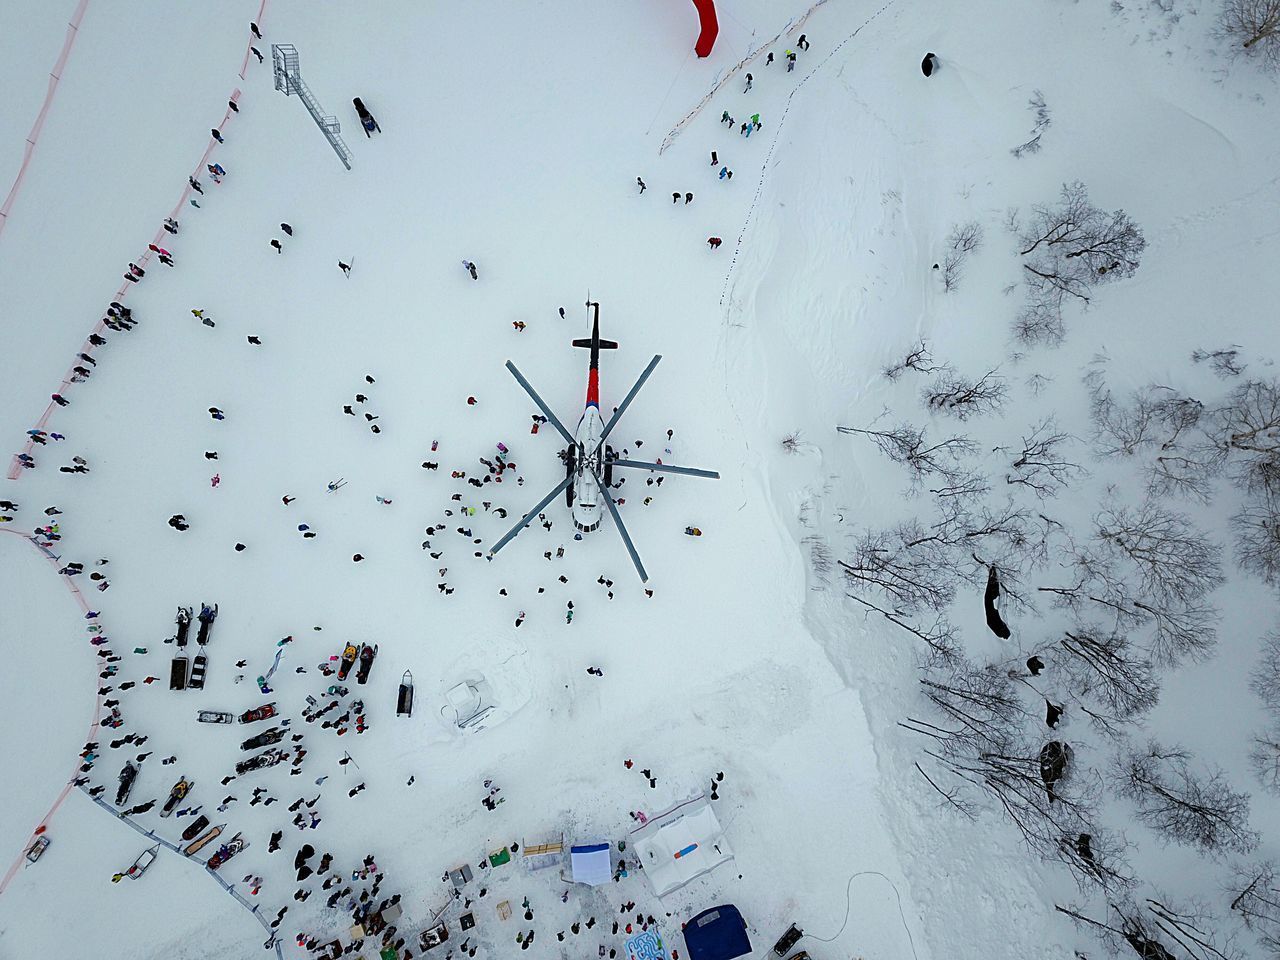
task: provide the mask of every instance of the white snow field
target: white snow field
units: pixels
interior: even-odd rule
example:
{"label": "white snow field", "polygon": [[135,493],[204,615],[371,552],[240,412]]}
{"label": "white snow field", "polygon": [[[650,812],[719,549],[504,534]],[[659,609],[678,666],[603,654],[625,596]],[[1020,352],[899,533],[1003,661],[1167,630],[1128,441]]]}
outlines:
{"label": "white snow field", "polygon": [[[1189,355],[1234,344],[1259,378],[1273,360],[1277,187],[1270,79],[1228,59],[1212,33],[1215,4],[858,0],[808,0],[721,0],[716,50],[697,60],[692,3],[174,4],[90,2],[0,240],[3,435],[18,453],[34,426],[56,434],[0,492],[20,505],[0,528],[2,695],[1,863],[0,956],[259,957],[279,909],[279,954],[314,957],[297,939],[350,944],[352,872],[372,853],[383,876],[375,901],[399,893],[408,951],[452,897],[443,873],[466,862],[477,875],[445,916],[452,938],[429,955],[564,957],[626,956],[624,924],[651,913],[672,957],[687,954],[679,925],[709,906],[737,903],[760,957],[794,920],[812,958],[1061,957],[1103,950],[1053,905],[1104,918],[1107,899],[1034,855],[980,787],[973,820],[955,813],[921,775],[931,743],[898,724],[930,715],[919,685],[923,644],[854,600],[837,566],[859,533],[933,510],[869,441],[834,429],[912,420],[938,437],[964,431],[991,460],[993,498],[1082,531],[1105,500],[1142,501],[1138,461],[1093,456],[1085,373],[1099,369],[1117,396],[1156,382],[1214,404],[1232,388]],[[1268,716],[1247,686],[1263,634],[1276,622],[1275,592],[1235,568],[1228,523],[1239,496],[1228,487],[1208,505],[1170,501],[1226,551],[1216,652],[1161,672],[1161,703],[1119,738],[1102,737],[1073,705],[1056,735],[1029,724],[1027,737],[1069,741],[1086,783],[1130,740],[1180,744],[1251,797],[1257,859],[1276,853],[1277,798],[1257,788],[1247,754]],[[648,597],[611,523],[577,541],[562,498],[490,561],[484,552],[563,475],[558,436],[503,366],[510,358],[572,431],[584,402],[588,297],[601,303],[601,402],[607,416],[655,353],[664,357],[611,439],[630,455],[719,470],[719,481],[630,472],[614,496],[651,577]],[[1024,274],[1010,223],[1080,179],[1103,210],[1125,209],[1147,236],[1140,270],[1066,309],[1062,346],[1026,348],[1011,336]],[[619,843],[647,815],[712,788],[715,812],[736,858],[659,901],[636,870],[593,888],[519,862],[479,870],[484,856],[514,842]],[[1102,827],[1126,836],[1134,900],[1201,901],[1221,957],[1269,955],[1230,911],[1230,857],[1169,845],[1114,796],[1102,803]],[[76,4],[57,0],[0,9],[0,190],[7,192]],[[153,842],[111,815],[120,766],[147,753],[127,805],[160,802],[131,821],[173,843],[195,815],[161,819],[158,808],[180,775],[195,782],[183,804],[250,842],[217,876],[165,848],[143,878],[110,882]],[[996,367],[1009,385],[1004,410],[963,424],[923,409],[917,373],[890,382],[880,372],[923,337],[934,357],[973,377]],[[1011,640],[986,631],[976,584],[949,609],[971,660],[1018,673],[1067,623],[1048,601],[1006,608]],[[1005,480],[1008,447],[1051,412],[1090,474],[1045,502]],[[175,607],[218,603],[204,690],[167,689]],[[105,808],[66,784],[85,742],[104,647],[123,658],[108,685],[125,725],[102,729],[85,789],[105,784]],[[304,78],[354,155],[346,171],[298,99],[273,90],[270,44],[296,45]],[[379,645],[371,676],[320,721],[305,720],[309,696],[332,703],[325,667],[351,642]],[[306,757],[230,780],[241,740],[284,720]],[[447,719],[450,687],[483,675],[498,706],[488,725],[465,733]],[[103,333],[87,383],[63,381],[122,284],[137,328]],[[951,293],[934,270],[953,225],[971,220],[986,234]],[[332,854],[339,887],[293,877],[291,856],[305,843]],[[272,701],[280,718],[242,727],[196,723],[196,710],[242,711]],[[1053,116],[1037,154],[1011,155],[1030,135],[1036,90]],[[1052,674],[1019,686],[1038,725],[1041,699],[1068,697]],[[62,510],[51,562],[30,539],[52,504]],[[413,717],[395,716],[403,671],[417,681]],[[1025,588],[1062,582],[1066,560],[1055,554]],[[476,489],[501,442],[516,467]],[[716,122],[723,111],[763,121],[749,138]],[[383,129],[366,139],[350,102],[359,96]],[[51,843],[35,865],[23,857],[40,825]],[[784,55],[804,32],[810,44],[788,74]],[[314,797],[315,829],[286,808]],[[187,176],[200,177],[199,209],[184,201]],[[932,50],[943,68],[926,80],[919,60]],[[173,253],[172,269],[147,254],[151,241]],[[269,695],[255,687],[280,653]],[[1169,940],[1178,958],[1212,954]],[[378,936],[348,955],[378,956]],[[159,231],[177,203],[178,234]],[[88,475],[59,471],[83,456]]]}

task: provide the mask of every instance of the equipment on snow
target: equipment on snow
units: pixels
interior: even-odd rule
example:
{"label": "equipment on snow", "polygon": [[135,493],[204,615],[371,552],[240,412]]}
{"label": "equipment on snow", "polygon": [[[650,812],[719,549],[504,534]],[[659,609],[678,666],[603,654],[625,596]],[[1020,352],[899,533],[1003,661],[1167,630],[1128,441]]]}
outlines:
{"label": "equipment on snow", "polygon": [[140,878],[155,860],[160,845],[156,844],[143,852],[125,872],[112,877],[113,882],[117,882],[121,879],[126,878],[133,880]]}
{"label": "equipment on snow", "polygon": [[277,743],[284,737],[286,730],[281,727],[273,727],[241,743],[241,750],[251,750]]}
{"label": "equipment on snow", "polygon": [[178,655],[173,658],[171,666],[170,690],[182,690],[186,688],[188,675],[189,660],[186,656]]}
{"label": "equipment on snow", "polygon": [[196,655],[192,661],[190,673],[187,683],[188,688],[193,689],[203,689],[207,664],[207,656],[202,652]]}
{"label": "equipment on snow", "polygon": [[216,870],[225,863],[248,846],[248,842],[242,838],[241,834],[237,833],[228,843],[222,845],[208,861],[205,866],[211,870]]}
{"label": "equipment on snow", "polygon": [[256,770],[268,768],[281,762],[289,757],[287,751],[279,750],[270,750],[254,757],[243,760],[236,764],[235,769],[238,776]]}
{"label": "equipment on snow", "polygon": [[218,613],[218,605],[214,604],[212,607],[202,603],[202,609],[198,619],[200,623],[197,638],[197,643],[202,646],[208,644],[212,624],[217,617]]}
{"label": "equipment on snow", "polygon": [[187,796],[194,781],[187,781],[184,775],[173,787],[169,797],[163,807],[160,816],[166,818],[170,816],[178,803]]}
{"label": "equipment on snow", "polygon": [[176,643],[179,648],[184,648],[187,644],[190,624],[192,616],[192,609],[189,607],[178,607],[176,619],[177,626]]}
{"label": "equipment on snow", "polygon": [[414,689],[413,680],[411,672],[405,670],[399,688],[396,712],[397,716],[412,716]]}
{"label": "equipment on snow", "polygon": [[115,802],[117,806],[122,806],[126,803],[139,769],[131,762],[126,762],[119,775],[119,785]]}
{"label": "equipment on snow", "polygon": [[26,858],[29,862],[34,863],[38,861],[50,844],[50,840],[47,835],[41,835],[30,845],[25,854]]}
{"label": "equipment on snow", "polygon": [[221,711],[200,710],[197,715],[198,722],[206,723],[225,724],[229,724],[233,722],[234,718],[233,713]]}
{"label": "equipment on snow", "polygon": [[360,651],[359,658],[359,666],[356,677],[357,683],[362,685],[367,682],[373,663],[379,648],[377,644],[371,645],[367,644],[363,644]]}
{"label": "equipment on snow", "polygon": [[209,843],[218,837],[226,826],[224,823],[213,827],[203,835],[186,846],[182,851],[184,855],[190,857],[196,853]]}
{"label": "equipment on snow", "polygon": [[366,134],[367,138],[371,138],[372,132],[376,130],[377,132],[381,133],[381,129],[373,115],[367,109],[359,97],[353,99],[353,104]]}
{"label": "equipment on snow", "polygon": [[804,932],[793,923],[773,947],[774,954],[780,957],[784,957],[801,938]]}
{"label": "equipment on snow", "polygon": [[359,650],[354,644],[348,643],[343,652],[340,665],[338,672],[338,677],[339,681],[345,681],[352,666],[356,661],[359,654]]}
{"label": "equipment on snow", "polygon": [[275,702],[270,702],[257,708],[253,708],[244,712],[237,718],[239,723],[245,724],[267,719],[274,717],[277,714]]}
{"label": "equipment on snow", "polygon": [[182,832],[182,839],[189,842],[209,826],[209,821],[208,817],[202,814]]}

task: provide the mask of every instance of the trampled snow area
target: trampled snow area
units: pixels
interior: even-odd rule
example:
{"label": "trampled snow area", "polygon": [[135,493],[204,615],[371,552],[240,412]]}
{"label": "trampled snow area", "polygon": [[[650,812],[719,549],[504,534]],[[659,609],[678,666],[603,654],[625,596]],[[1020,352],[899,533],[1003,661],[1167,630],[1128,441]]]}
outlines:
{"label": "trampled snow area", "polygon": [[[868,440],[835,430],[910,420],[999,452],[1051,411],[1070,435],[1091,435],[1085,373],[1098,369],[1118,397],[1153,382],[1216,403],[1232,388],[1189,355],[1237,343],[1252,375],[1265,376],[1274,353],[1276,181],[1269,80],[1220,58],[1208,5],[861,2],[808,0],[722,1],[716,50],[696,60],[692,3],[359,5],[137,3],[122,11],[91,0],[0,242],[6,375],[0,382],[3,435],[17,453],[36,423],[56,434],[0,494],[20,504],[0,541],[5,723],[0,853],[0,956],[255,957],[281,907],[280,952],[311,957],[295,938],[351,943],[348,901],[373,883],[351,875],[371,853],[383,877],[374,902],[399,893],[408,950],[443,908],[452,939],[429,955],[514,957],[531,929],[530,957],[625,955],[622,925],[652,914],[669,949],[687,955],[679,924],[714,904],[738,904],[760,957],[794,920],[813,958],[1056,957],[1101,949],[1052,905],[1104,917],[1105,902],[1033,855],[979,787],[975,820],[954,813],[921,775],[930,743],[898,722],[925,717],[917,639],[849,598],[838,566],[860,533],[933,510]],[[1259,858],[1274,852],[1277,800],[1255,787],[1246,755],[1267,714],[1246,687],[1262,635],[1275,619],[1275,593],[1235,568],[1228,545],[1234,492],[1209,505],[1174,503],[1228,550],[1216,654],[1162,672],[1161,702],[1128,737],[1182,745],[1251,796]],[[611,439],[631,455],[719,470],[719,481],[630,473],[614,495],[651,577],[647,596],[610,521],[577,542],[562,498],[490,562],[483,552],[563,477],[558,436],[503,367],[512,359],[572,431],[584,401],[588,296],[602,305],[601,407],[615,406],[655,353],[664,357]],[[1126,209],[1148,239],[1140,270],[1067,311],[1064,344],[1027,349],[1010,336],[1024,275],[1010,224],[1078,178],[1102,210]],[[640,872],[593,889],[520,862],[479,870],[484,856],[511,843],[625,841],[635,822],[713,786],[715,811],[736,859],[659,901]],[[0,188],[8,191],[75,3],[0,10]],[[142,879],[110,882],[153,842],[110,815],[120,766],[147,753],[127,806],[164,799],[180,775],[195,782],[183,804],[251,844],[219,872],[242,906],[200,864],[165,850]],[[1224,890],[1228,862],[1167,845],[1114,797],[1103,804],[1104,826],[1128,835],[1136,898],[1206,899],[1219,937],[1238,932]],[[921,376],[880,374],[918,340],[965,375],[999,368],[1010,397],[1001,414],[959,423],[920,405]],[[986,632],[979,585],[965,584],[951,612],[971,660],[1019,673],[1064,624],[1049,602],[1007,608],[1011,640]],[[1132,461],[1096,459],[1083,438],[1073,455],[1091,474],[1045,503],[1011,485],[1018,507],[1082,531],[1107,496],[1137,504],[1144,484]],[[272,700],[306,757],[220,784],[244,755],[239,742],[273,724],[199,725],[196,710],[241,711]],[[168,690],[174,610],[217,603],[205,690]],[[270,44],[294,44],[310,91],[340,122],[354,162],[346,171],[298,100],[273,90]],[[126,722],[101,730],[85,789],[105,784],[106,809],[66,783],[84,746],[105,648],[120,656],[118,675],[98,681]],[[320,720],[307,722],[308,696],[331,703],[326,667],[348,642],[379,645],[370,679]],[[1120,748],[1070,706],[1058,733],[1028,732],[1069,742],[1087,781]],[[137,328],[106,331],[87,383],[61,382],[122,283]],[[449,688],[482,676],[498,706],[488,726],[464,733],[446,718]],[[954,292],[935,273],[952,226],[968,220],[986,233]],[[293,877],[300,845],[331,853],[338,886]],[[195,815],[160,819],[159,804],[131,821],[173,843]],[[1010,155],[1031,134],[1037,90],[1053,116],[1037,154]],[[140,284],[121,278],[153,240],[173,254],[173,269],[149,257]],[[463,906],[441,875],[464,862],[476,873]],[[52,561],[29,537],[60,508]],[[402,672],[416,679],[414,716],[394,715]],[[515,469],[473,488],[503,443]],[[366,139],[350,103],[358,95],[383,128]],[[749,138],[716,122],[723,112],[763,121]],[[42,822],[52,843],[33,866],[22,855]],[[1056,554],[1025,587],[1062,581]],[[784,55],[804,32],[810,45],[788,74]],[[313,811],[295,828],[290,805],[317,797]],[[267,57],[238,76],[248,41]],[[203,183],[198,209],[184,201],[191,173]],[[926,81],[918,64],[932,50],[943,68]],[[209,146],[223,183],[196,165]],[[1052,673],[1030,684],[1066,698]],[[993,503],[1007,486],[994,452]],[[179,234],[157,232],[178,203]],[[1266,955],[1246,933],[1238,955]],[[281,655],[266,696],[255,686]],[[58,471],[83,456],[88,475]]]}

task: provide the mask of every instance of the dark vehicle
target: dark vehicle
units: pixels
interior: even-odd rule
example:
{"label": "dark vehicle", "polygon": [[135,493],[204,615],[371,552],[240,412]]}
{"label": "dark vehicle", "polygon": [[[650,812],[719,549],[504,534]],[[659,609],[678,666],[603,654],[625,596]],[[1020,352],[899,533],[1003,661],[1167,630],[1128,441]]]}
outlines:
{"label": "dark vehicle", "polygon": [[183,648],[187,645],[190,625],[192,616],[192,610],[188,607],[178,607],[176,619],[177,626],[176,643],[179,648]]}
{"label": "dark vehicle", "polygon": [[175,656],[172,661],[171,667],[170,690],[182,690],[186,688],[187,682],[189,663],[189,659],[184,656]]}
{"label": "dark vehicle", "polygon": [[396,712],[398,716],[412,716],[414,686],[411,672],[407,671],[403,675],[399,689]]}
{"label": "dark vehicle", "polygon": [[338,681],[345,681],[359,654],[359,650],[354,644],[348,643],[343,652],[340,665],[338,672]]}
{"label": "dark vehicle", "polygon": [[373,115],[367,109],[360,98],[353,98],[353,104],[366,134],[367,138],[371,138],[372,132],[376,131],[380,133],[381,129]]}
{"label": "dark vehicle", "polygon": [[202,609],[198,619],[200,623],[197,638],[197,643],[202,646],[208,643],[210,636],[211,627],[218,614],[218,606],[216,604],[211,607],[206,604],[202,604]]}
{"label": "dark vehicle", "polygon": [[190,674],[188,678],[187,685],[188,689],[203,689],[205,680],[205,675],[207,667],[207,656],[202,652],[196,655],[192,660]]}
{"label": "dark vehicle", "polygon": [[804,932],[793,923],[789,928],[775,944],[773,947],[774,954],[779,957],[785,957],[795,944],[800,940]]}
{"label": "dark vehicle", "polygon": [[171,815],[177,804],[187,796],[193,783],[182,777],[173,787],[170,795],[161,812],[161,817],[167,817]]}
{"label": "dark vehicle", "polygon": [[127,800],[138,772],[138,768],[131,762],[127,762],[119,775],[119,785],[115,801],[117,806],[122,806]]}
{"label": "dark vehicle", "polygon": [[238,832],[228,843],[222,845],[208,861],[206,865],[210,870],[216,870],[222,865],[248,846],[248,842],[242,838]]}
{"label": "dark vehicle", "polygon": [[364,684],[367,682],[373,663],[378,651],[378,645],[372,645],[366,644],[362,646],[359,657],[359,666],[356,679],[358,684]]}
{"label": "dark vehicle", "polygon": [[247,710],[238,717],[238,722],[242,724],[250,723],[272,718],[276,715],[276,708],[275,701],[261,706]]}
{"label": "dark vehicle", "polygon": [[182,838],[185,841],[191,841],[204,830],[209,826],[209,818],[201,814],[196,820],[183,831]]}
{"label": "dark vehicle", "polygon": [[286,730],[280,727],[273,727],[241,743],[241,750],[251,750],[277,743],[284,737]]}
{"label": "dark vehicle", "polygon": [[276,750],[265,752],[254,757],[243,760],[236,764],[236,774],[241,775],[256,770],[267,768],[275,765],[286,759],[288,755],[287,751]]}

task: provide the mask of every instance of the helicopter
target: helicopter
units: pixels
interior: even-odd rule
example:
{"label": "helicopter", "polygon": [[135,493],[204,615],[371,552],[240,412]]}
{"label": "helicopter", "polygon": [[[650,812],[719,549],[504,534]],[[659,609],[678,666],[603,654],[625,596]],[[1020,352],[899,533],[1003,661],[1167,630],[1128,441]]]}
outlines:
{"label": "helicopter", "polygon": [[662,358],[655,355],[607,422],[603,419],[599,406],[599,356],[601,350],[619,348],[615,341],[601,339],[599,332],[599,302],[587,301],[587,308],[593,311],[592,336],[571,341],[573,346],[590,350],[585,408],[574,435],[569,432],[514,364],[507,360],[506,367],[569,446],[559,454],[565,466],[565,478],[488,550],[489,560],[521,532],[553,500],[563,492],[576,529],[584,534],[598,529],[607,509],[642,582],[648,582],[649,578],[610,493],[614,468],[634,468],[719,480],[718,472],[696,468],[619,458],[606,440]]}

